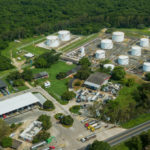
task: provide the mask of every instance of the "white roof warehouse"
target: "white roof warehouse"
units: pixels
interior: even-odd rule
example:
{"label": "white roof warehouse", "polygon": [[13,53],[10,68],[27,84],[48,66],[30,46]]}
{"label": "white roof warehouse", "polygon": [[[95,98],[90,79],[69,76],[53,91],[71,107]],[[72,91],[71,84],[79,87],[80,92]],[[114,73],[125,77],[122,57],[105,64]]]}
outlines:
{"label": "white roof warehouse", "polygon": [[0,115],[2,115],[6,113],[8,113],[23,107],[28,106],[30,105],[38,102],[39,103],[42,105],[42,104],[39,99],[30,92],[28,93],[27,93],[17,96],[4,100],[0,100]]}

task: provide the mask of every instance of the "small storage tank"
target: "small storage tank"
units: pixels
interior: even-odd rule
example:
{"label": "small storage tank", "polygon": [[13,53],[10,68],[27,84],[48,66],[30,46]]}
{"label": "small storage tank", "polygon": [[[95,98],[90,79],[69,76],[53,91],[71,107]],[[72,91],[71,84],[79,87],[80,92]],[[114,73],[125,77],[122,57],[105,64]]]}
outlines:
{"label": "small storage tank", "polygon": [[86,48],[82,47],[80,49],[81,54],[84,54],[85,53],[85,49]]}
{"label": "small storage tank", "polygon": [[149,62],[145,62],[144,64],[143,62],[143,69],[145,72],[149,72],[150,70],[150,63]]}
{"label": "small storage tank", "polygon": [[59,41],[58,36],[48,36],[47,39],[47,45],[51,47],[55,47],[59,46]]}
{"label": "small storage tank", "polygon": [[141,38],[140,41],[140,46],[143,47],[148,47],[149,45],[149,39],[147,38]]}
{"label": "small storage tank", "polygon": [[137,46],[133,46],[132,48],[131,55],[137,56],[141,56],[141,47]]}
{"label": "small storage tank", "polygon": [[120,55],[118,58],[118,63],[121,65],[125,65],[129,64],[129,57],[125,55]]}
{"label": "small storage tank", "polygon": [[64,41],[69,41],[70,39],[70,31],[64,30],[62,30],[58,32],[59,40]]}
{"label": "small storage tank", "polygon": [[101,59],[105,58],[105,51],[103,50],[97,50],[96,53],[96,58]]}
{"label": "small storage tank", "polygon": [[112,40],[116,42],[123,42],[124,40],[124,32],[122,32],[116,31],[118,32],[113,32],[112,36]]}
{"label": "small storage tank", "polygon": [[104,66],[102,67],[106,68],[111,67],[111,71],[114,69],[115,65],[111,64],[104,64]]}
{"label": "small storage tank", "polygon": [[108,39],[105,39],[101,41],[101,48],[104,49],[112,49],[113,48],[113,44],[112,40]]}

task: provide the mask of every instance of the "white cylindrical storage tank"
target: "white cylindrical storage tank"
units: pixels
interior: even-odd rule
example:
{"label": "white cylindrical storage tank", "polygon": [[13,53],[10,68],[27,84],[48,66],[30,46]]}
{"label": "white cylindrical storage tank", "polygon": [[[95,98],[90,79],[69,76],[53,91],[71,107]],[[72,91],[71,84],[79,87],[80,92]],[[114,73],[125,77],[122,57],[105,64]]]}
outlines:
{"label": "white cylindrical storage tank", "polygon": [[143,69],[145,72],[149,72],[150,70],[150,63],[149,62],[145,62],[144,64],[143,62]]}
{"label": "white cylindrical storage tank", "polygon": [[140,46],[143,47],[148,47],[149,45],[149,39],[147,38],[141,38],[140,41]]}
{"label": "white cylindrical storage tank", "polygon": [[111,64],[104,64],[104,66],[102,67],[106,68],[111,67],[111,71],[114,69],[115,65]]}
{"label": "white cylindrical storage tank", "polygon": [[141,56],[141,47],[137,46],[133,46],[132,48],[131,55],[137,56]]}
{"label": "white cylindrical storage tank", "polygon": [[101,41],[101,48],[104,49],[112,49],[113,48],[113,44],[112,40],[108,39],[105,39]]}
{"label": "white cylindrical storage tank", "polygon": [[59,46],[59,41],[58,36],[48,36],[47,39],[47,45],[50,47],[55,47]]}
{"label": "white cylindrical storage tank", "polygon": [[84,54],[85,53],[85,49],[86,48],[82,47],[80,49],[81,54]]}
{"label": "white cylindrical storage tank", "polygon": [[129,57],[125,55],[120,55],[118,58],[118,63],[121,65],[125,65],[129,64]]}
{"label": "white cylindrical storage tank", "polygon": [[116,42],[123,42],[124,40],[124,32],[122,32],[116,31],[118,32],[113,32],[112,36],[112,40]]}
{"label": "white cylindrical storage tank", "polygon": [[69,41],[70,39],[70,31],[64,30],[62,30],[58,32],[59,40],[64,41]]}
{"label": "white cylindrical storage tank", "polygon": [[105,58],[105,51],[103,50],[97,50],[96,53],[96,58],[101,59]]}

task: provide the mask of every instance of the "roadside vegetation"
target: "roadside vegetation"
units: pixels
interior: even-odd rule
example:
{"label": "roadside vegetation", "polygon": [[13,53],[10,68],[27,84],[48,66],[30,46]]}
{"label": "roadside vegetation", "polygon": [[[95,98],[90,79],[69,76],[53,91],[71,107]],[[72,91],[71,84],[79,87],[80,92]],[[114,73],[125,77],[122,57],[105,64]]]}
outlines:
{"label": "roadside vegetation", "polygon": [[81,106],[79,105],[75,105],[73,106],[69,109],[71,113],[73,113],[78,114],[80,109],[81,109]]}

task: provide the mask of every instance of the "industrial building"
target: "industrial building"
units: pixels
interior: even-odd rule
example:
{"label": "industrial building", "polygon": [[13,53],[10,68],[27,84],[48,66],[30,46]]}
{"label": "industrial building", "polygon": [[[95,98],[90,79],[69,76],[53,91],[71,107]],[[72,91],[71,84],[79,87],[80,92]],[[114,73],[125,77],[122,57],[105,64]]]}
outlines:
{"label": "industrial building", "polygon": [[6,88],[7,86],[7,85],[4,81],[0,79],[0,90],[2,88]]}
{"label": "industrial building", "polygon": [[38,121],[33,121],[19,136],[21,139],[29,142],[32,142],[34,136],[36,136],[40,131],[43,127],[42,126],[42,122]]}
{"label": "industrial building", "polygon": [[13,139],[11,148],[16,149],[20,148],[20,146],[21,146],[23,142],[19,141],[20,140]]}
{"label": "industrial building", "polygon": [[42,107],[44,102],[42,102],[44,101],[39,99],[30,92],[23,94],[18,96],[10,95],[6,97],[3,97],[8,99],[6,99],[0,98],[0,117],[6,119],[4,118],[9,118],[10,116],[11,115],[16,114],[16,115],[20,113],[22,113],[25,111],[23,110],[28,110],[28,111],[33,109],[34,107],[34,106],[38,105]]}
{"label": "industrial building", "polygon": [[34,75],[34,79],[44,78],[48,78],[49,76],[49,74],[45,71],[38,73]]}
{"label": "industrial building", "polygon": [[110,79],[111,75],[110,75],[103,73],[99,72],[95,72],[95,73],[90,75],[86,81],[85,80],[84,85],[88,88],[95,89],[93,90],[100,89],[101,86],[107,84],[109,79]]}
{"label": "industrial building", "polygon": [[70,70],[67,72],[65,73],[67,74],[66,78],[67,78],[77,73],[77,71],[79,71],[82,67],[82,65],[80,65],[76,67],[71,70]]}

